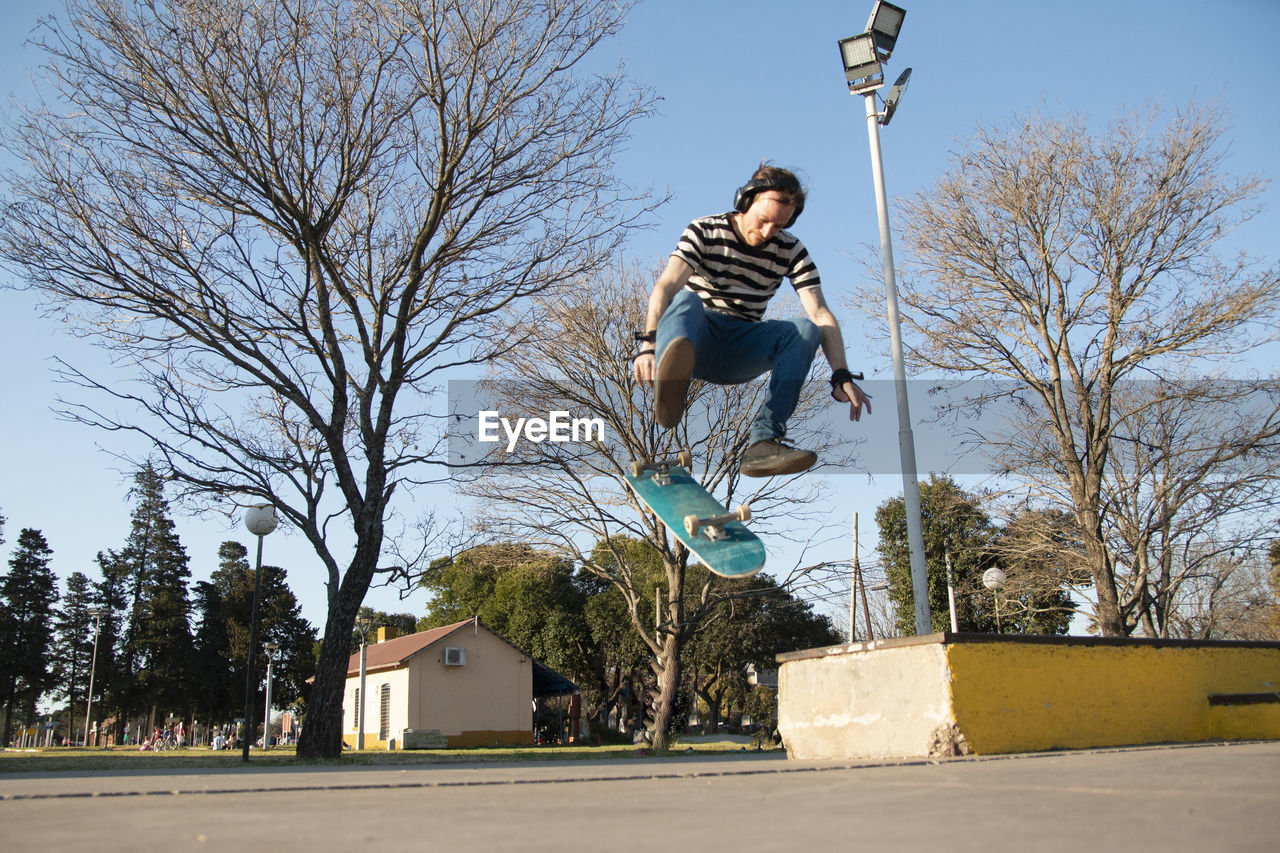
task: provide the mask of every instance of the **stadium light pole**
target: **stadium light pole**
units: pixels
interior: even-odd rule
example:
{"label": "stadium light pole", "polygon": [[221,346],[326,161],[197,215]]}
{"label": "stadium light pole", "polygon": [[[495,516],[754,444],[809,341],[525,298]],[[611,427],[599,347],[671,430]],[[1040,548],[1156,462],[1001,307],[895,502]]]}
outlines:
{"label": "stadium light pole", "polygon": [[101,617],[103,613],[103,608],[93,608],[86,613],[94,618],[94,638],[87,698],[83,746],[88,749],[88,739],[90,727],[93,688]]}
{"label": "stadium light pole", "polygon": [[922,634],[932,631],[914,440],[909,409],[904,356],[879,129],[890,120],[909,78],[910,68],[891,87],[883,115],[878,107],[877,94],[884,84],[882,64],[887,61],[895,46],[906,10],[891,3],[876,0],[865,33],[838,41],[850,94],[864,96],[881,242],[882,265],[885,283],[899,426],[899,443],[909,548],[916,632]]}
{"label": "stadium light pole", "polygon": [[270,504],[258,504],[249,507],[245,514],[244,523],[249,532],[258,538],[250,628],[247,650],[247,665],[245,695],[245,722],[242,761],[249,762],[250,743],[253,726],[253,669],[261,575],[263,539],[277,528],[278,522],[274,507]]}

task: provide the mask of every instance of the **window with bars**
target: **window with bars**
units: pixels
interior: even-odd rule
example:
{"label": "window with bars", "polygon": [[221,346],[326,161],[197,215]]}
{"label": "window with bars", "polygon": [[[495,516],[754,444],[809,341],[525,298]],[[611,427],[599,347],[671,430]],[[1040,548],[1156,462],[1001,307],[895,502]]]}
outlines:
{"label": "window with bars", "polygon": [[352,730],[358,730],[359,721],[360,693],[359,688],[355,688],[353,696],[354,696],[352,704],[352,715],[351,726]]}
{"label": "window with bars", "polygon": [[391,688],[390,684],[382,684],[380,690],[380,717],[379,740],[384,741],[388,740],[389,734],[390,717],[391,695]]}

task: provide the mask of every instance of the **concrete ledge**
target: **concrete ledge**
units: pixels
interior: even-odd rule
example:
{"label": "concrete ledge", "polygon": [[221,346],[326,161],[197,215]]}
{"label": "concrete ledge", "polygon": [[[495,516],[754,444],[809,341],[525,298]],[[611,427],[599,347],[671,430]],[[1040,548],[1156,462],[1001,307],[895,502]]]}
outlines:
{"label": "concrete ledge", "polygon": [[1218,642],[943,633],[779,654],[779,729],[792,759],[943,756],[1215,740],[1280,738],[1280,703],[1269,698],[1280,692],[1280,643]]}

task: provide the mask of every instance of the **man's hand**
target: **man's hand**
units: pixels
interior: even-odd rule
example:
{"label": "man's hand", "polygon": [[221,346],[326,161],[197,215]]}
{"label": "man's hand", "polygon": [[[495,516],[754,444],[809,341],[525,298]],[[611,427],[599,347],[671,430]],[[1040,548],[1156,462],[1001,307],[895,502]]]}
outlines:
{"label": "man's hand", "polygon": [[646,385],[652,385],[654,380],[656,369],[656,360],[653,352],[649,351],[635,357],[633,361],[633,373],[636,381]]}
{"label": "man's hand", "polygon": [[862,413],[862,409],[865,404],[867,414],[871,414],[871,396],[862,390],[852,381],[847,381],[832,390],[832,396],[838,401],[851,403],[850,414],[850,420],[859,421]]}

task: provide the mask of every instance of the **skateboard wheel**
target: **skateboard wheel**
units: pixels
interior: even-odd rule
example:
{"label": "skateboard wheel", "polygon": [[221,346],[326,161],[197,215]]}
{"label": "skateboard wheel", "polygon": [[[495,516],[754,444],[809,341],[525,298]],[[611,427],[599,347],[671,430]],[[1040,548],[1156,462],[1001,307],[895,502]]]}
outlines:
{"label": "skateboard wheel", "polygon": [[735,514],[740,522],[746,522],[750,520],[752,516],[750,506],[746,504],[742,504],[736,508]]}
{"label": "skateboard wheel", "polygon": [[677,458],[681,466],[687,469],[692,468],[692,457],[691,452],[687,450],[683,450],[678,454]]}
{"label": "skateboard wheel", "polygon": [[692,537],[696,537],[701,529],[701,522],[697,515],[691,514],[684,517],[684,524],[687,534]]}
{"label": "skateboard wheel", "polygon": [[634,459],[631,464],[631,472],[634,477],[639,478],[643,474],[645,469],[643,463]]}

